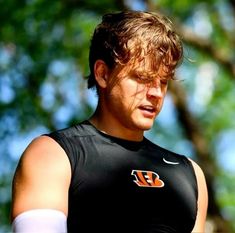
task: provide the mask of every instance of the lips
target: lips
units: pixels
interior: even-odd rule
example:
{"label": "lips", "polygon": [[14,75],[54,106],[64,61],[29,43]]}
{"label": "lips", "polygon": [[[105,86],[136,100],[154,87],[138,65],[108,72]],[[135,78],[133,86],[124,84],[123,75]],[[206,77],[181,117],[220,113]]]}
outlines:
{"label": "lips", "polygon": [[150,105],[141,105],[139,108],[145,117],[151,118],[155,116],[156,112],[156,108]]}

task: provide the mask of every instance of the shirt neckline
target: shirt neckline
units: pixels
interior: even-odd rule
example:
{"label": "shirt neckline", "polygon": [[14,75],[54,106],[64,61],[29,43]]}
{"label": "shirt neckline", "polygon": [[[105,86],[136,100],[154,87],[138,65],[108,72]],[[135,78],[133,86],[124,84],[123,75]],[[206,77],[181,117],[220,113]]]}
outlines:
{"label": "shirt neckline", "polygon": [[107,141],[111,143],[114,143],[119,145],[127,149],[132,150],[138,150],[144,146],[147,140],[144,136],[142,141],[135,141],[119,138],[105,133],[96,128],[89,120],[86,120],[82,122],[82,124],[87,126],[89,131],[96,135],[97,135]]}

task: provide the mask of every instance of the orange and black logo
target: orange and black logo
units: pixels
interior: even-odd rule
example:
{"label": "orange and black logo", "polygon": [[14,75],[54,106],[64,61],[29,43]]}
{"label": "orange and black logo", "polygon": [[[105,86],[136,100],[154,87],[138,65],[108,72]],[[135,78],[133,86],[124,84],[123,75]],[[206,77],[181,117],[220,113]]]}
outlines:
{"label": "orange and black logo", "polygon": [[136,170],[132,170],[131,175],[133,175],[135,176],[135,180],[134,181],[138,186],[143,187],[153,187],[160,188],[164,186],[164,182],[160,179],[158,174],[152,171]]}

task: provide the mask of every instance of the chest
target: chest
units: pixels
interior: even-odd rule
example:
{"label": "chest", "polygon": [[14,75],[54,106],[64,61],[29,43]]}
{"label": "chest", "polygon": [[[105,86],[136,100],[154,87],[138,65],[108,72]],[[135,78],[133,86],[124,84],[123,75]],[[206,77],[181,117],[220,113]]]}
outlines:
{"label": "chest", "polygon": [[190,205],[195,205],[196,201],[196,186],[194,174],[192,168],[179,159],[178,161],[173,157],[166,157],[165,153],[158,150],[143,148],[136,150],[129,150],[120,146],[111,144],[96,146],[83,149],[79,156],[82,162],[78,164],[77,169],[73,179],[74,192],[85,197],[91,193],[95,196],[99,196],[99,199],[109,200],[110,199],[119,201],[123,198],[128,205],[133,205],[140,200],[145,200],[152,201],[152,206],[157,208],[162,207],[163,210],[173,207],[175,209],[184,207],[190,211]]}
{"label": "chest", "polygon": [[[162,227],[179,228],[180,232],[184,232],[184,228],[192,228],[195,220],[197,208],[197,193],[195,177],[191,167],[186,164],[182,160],[156,149],[152,148],[127,149],[120,146],[108,143],[100,144],[95,143],[80,149],[76,156],[76,165],[73,174],[69,197],[70,202],[69,213],[69,220],[72,226],[78,226],[76,225],[86,223],[87,219],[93,219],[98,227],[103,227],[105,222],[105,227],[109,223],[117,228],[125,225],[136,230],[128,232],[137,232],[137,228],[161,229]],[[77,220],[81,220],[80,224]],[[136,223],[139,223],[138,228]]]}

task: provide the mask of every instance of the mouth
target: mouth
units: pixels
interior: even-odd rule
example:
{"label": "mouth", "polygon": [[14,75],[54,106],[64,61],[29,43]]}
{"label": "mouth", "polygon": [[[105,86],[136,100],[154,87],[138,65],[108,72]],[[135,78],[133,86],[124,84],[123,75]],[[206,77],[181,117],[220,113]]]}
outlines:
{"label": "mouth", "polygon": [[139,107],[139,108],[145,117],[149,118],[153,118],[156,114],[156,108],[150,105],[143,105]]}

